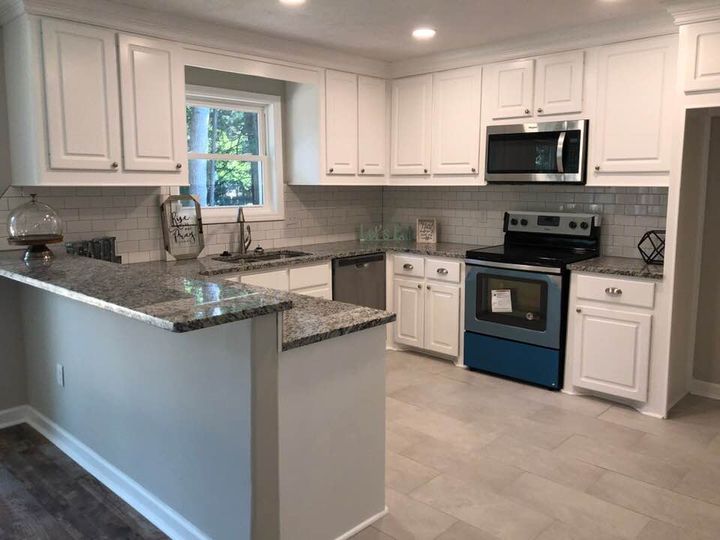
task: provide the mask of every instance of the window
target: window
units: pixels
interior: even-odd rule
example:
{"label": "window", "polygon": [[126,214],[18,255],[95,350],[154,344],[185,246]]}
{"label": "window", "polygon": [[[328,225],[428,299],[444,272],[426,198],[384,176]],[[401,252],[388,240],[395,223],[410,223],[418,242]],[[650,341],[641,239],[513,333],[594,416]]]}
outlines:
{"label": "window", "polygon": [[180,192],[195,195],[203,209],[203,219],[208,223],[231,222],[236,219],[238,207],[242,206],[247,219],[251,221],[283,219],[282,140],[281,136],[280,97],[206,87],[188,86],[186,104],[189,177],[189,187],[182,188]]}

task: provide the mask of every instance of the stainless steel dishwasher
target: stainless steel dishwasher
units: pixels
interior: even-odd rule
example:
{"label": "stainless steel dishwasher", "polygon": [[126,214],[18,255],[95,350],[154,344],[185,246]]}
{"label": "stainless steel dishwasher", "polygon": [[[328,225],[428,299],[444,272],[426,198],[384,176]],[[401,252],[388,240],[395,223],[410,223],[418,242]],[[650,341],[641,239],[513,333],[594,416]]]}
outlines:
{"label": "stainless steel dishwasher", "polygon": [[380,309],[385,309],[386,303],[386,290],[385,257],[384,253],[373,254],[339,258],[333,259],[333,300]]}

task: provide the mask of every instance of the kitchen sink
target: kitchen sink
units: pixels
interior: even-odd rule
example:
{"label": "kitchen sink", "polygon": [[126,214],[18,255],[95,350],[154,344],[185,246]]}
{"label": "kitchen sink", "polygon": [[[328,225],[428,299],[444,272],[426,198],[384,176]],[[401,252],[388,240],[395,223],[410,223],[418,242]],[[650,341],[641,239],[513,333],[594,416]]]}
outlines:
{"label": "kitchen sink", "polygon": [[299,251],[285,250],[277,250],[273,251],[253,251],[246,253],[233,253],[225,252],[219,256],[213,257],[213,260],[224,262],[233,263],[241,262],[246,263],[258,262],[289,259],[311,255],[308,253]]}

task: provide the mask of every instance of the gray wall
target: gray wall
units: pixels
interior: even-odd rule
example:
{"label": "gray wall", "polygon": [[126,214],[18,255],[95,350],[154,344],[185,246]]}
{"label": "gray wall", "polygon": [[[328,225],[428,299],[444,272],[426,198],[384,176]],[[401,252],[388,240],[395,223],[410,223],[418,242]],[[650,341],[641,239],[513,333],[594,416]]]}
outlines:
{"label": "gray wall", "polygon": [[708,171],[704,228],[700,285],[694,365],[694,376],[697,380],[720,384],[720,317],[720,287],[717,280],[720,275],[720,252],[718,248],[720,239],[720,214],[717,210],[720,206],[720,116],[712,120],[709,164]]}
{"label": "gray wall", "polygon": [[[250,539],[251,505],[251,374],[252,320],[181,334],[173,333],[25,285],[22,291],[24,328],[31,339],[26,342],[30,404],[144,487],[214,539]],[[64,364],[66,383],[64,389],[55,383],[55,364]]]}
{"label": "gray wall", "polygon": [[0,411],[14,407],[27,404],[27,392],[25,372],[24,344],[22,334],[22,323],[20,317],[20,288],[24,286],[4,278],[0,278]]}
{"label": "gray wall", "polygon": [[640,257],[636,246],[643,233],[650,229],[665,228],[667,203],[667,188],[600,188],[588,186],[495,185],[480,187],[423,188],[411,187],[392,187],[383,189],[383,220],[385,224],[398,223],[413,223],[419,217],[433,217],[438,220],[439,240],[477,245],[495,245],[503,242],[502,219],[505,210],[543,210],[599,213],[603,218],[602,244],[603,254],[632,257]]}

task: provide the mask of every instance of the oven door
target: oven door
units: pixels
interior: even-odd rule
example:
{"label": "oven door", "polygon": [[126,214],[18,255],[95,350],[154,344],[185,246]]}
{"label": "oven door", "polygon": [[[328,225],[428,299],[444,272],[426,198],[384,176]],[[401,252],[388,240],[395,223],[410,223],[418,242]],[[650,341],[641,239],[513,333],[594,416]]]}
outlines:
{"label": "oven door", "polygon": [[487,131],[486,158],[486,180],[490,182],[520,182],[583,183],[585,179],[586,157],[586,135],[587,121],[541,123],[498,126],[488,126]]}
{"label": "oven door", "polygon": [[556,349],[560,349],[562,305],[562,276],[557,269],[558,274],[548,273],[554,270],[538,267],[521,267],[517,265],[480,266],[468,261],[466,265],[466,277],[465,330],[490,336]]}

